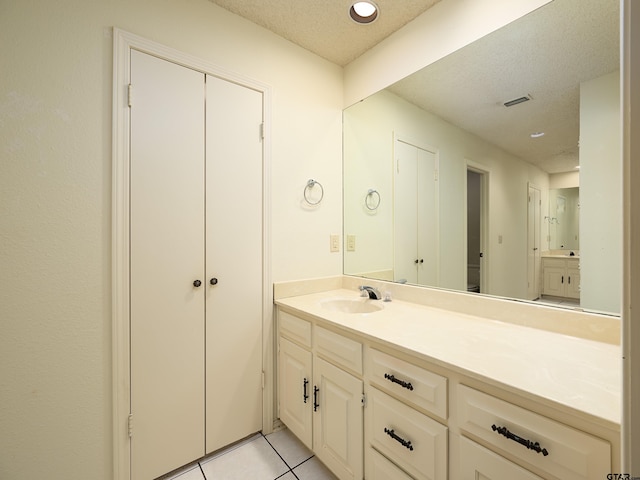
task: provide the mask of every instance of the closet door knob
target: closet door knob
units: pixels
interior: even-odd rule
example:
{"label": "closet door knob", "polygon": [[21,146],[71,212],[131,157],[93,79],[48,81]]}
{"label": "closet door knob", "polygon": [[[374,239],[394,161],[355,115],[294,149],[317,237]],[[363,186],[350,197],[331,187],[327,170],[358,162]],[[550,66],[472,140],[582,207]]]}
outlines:
{"label": "closet door knob", "polygon": [[200,280],[196,280],[193,282],[193,286],[196,287],[200,287],[202,283]]}
{"label": "closet door knob", "polygon": [[218,279],[214,277],[210,279],[210,284],[212,285],[216,285],[218,283]]}

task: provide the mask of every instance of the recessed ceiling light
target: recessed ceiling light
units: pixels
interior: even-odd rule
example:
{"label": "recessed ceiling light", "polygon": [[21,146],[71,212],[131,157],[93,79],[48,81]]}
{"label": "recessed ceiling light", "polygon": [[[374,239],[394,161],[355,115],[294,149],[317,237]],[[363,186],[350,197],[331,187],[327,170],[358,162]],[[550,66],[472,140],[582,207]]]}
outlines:
{"label": "recessed ceiling light", "polygon": [[349,14],[352,20],[360,24],[368,24],[373,22],[377,19],[378,15],[378,8],[374,2],[368,1],[357,1],[350,7]]}
{"label": "recessed ceiling light", "polygon": [[545,133],[543,132],[533,132],[535,133],[531,133],[530,136],[532,138],[539,138],[545,135]]}

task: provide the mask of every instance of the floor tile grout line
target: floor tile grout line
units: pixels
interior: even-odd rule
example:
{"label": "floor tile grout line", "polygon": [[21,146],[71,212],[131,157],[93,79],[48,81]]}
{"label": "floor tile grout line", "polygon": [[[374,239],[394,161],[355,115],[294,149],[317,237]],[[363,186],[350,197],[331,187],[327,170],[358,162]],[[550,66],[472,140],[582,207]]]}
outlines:
{"label": "floor tile grout line", "polygon": [[201,464],[202,463],[198,462],[198,466],[202,474],[204,480],[207,480],[206,474],[205,474]]}
{"label": "floor tile grout line", "polygon": [[265,435],[261,433],[263,437],[265,440],[273,450],[284,463],[291,472],[293,473],[292,468],[288,463],[266,437]]}
{"label": "floor tile grout line", "polygon": [[266,440],[272,448],[291,470],[293,470],[309,460],[315,456],[311,451],[311,455],[310,456],[301,462],[294,466],[290,466],[288,462],[282,457],[276,448],[276,447],[271,444],[264,434],[262,434]]}

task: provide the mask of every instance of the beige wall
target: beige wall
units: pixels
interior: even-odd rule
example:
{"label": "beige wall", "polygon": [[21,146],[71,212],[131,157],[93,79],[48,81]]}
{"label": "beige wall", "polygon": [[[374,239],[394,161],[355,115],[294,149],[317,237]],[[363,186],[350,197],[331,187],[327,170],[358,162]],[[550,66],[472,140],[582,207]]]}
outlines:
{"label": "beige wall", "polygon": [[[111,300],[111,172],[112,26],[120,27],[272,86],[272,204],[273,281],[342,273],[341,254],[329,254],[329,234],[341,232],[341,141],[342,69],[204,0],[70,0],[64,1],[6,0],[0,1],[0,71],[0,329],[0,479],[9,480],[30,478],[75,479],[112,479]],[[311,211],[301,207],[303,187],[310,177],[323,182],[326,197],[321,206]]]}

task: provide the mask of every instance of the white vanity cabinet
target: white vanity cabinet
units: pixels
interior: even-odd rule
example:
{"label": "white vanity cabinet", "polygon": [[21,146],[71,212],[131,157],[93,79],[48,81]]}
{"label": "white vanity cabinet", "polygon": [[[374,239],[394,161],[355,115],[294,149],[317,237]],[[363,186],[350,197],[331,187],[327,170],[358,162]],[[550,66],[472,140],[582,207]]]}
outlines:
{"label": "white vanity cabinet", "polygon": [[543,283],[543,287],[542,294],[547,295],[580,299],[580,277],[579,258],[575,257],[558,258],[542,257]]}
{"label": "white vanity cabinet", "polygon": [[367,446],[365,466],[366,478],[375,478],[377,465],[381,463],[379,453],[405,471],[406,478],[425,480],[443,480],[447,478],[448,453],[447,402],[447,378],[374,348],[369,348],[366,355],[367,405],[365,412],[365,442]]}
{"label": "white vanity cabinet", "polygon": [[341,480],[359,480],[364,478],[363,424],[362,344],[300,318],[279,309],[279,336],[278,340],[279,358],[279,416],[282,422]]}
{"label": "white vanity cabinet", "polygon": [[[401,331],[397,341],[388,340],[387,320],[380,317],[337,317],[335,322],[312,309],[308,316],[303,308],[287,310],[279,306],[279,412],[281,420],[341,479],[396,480],[599,480],[620,469],[620,427],[610,419],[559,403],[543,400],[535,392],[507,387],[489,374],[494,371],[486,368],[481,376],[464,363],[464,355],[444,361],[403,345],[404,337],[427,344],[436,334],[413,319],[404,322],[402,315],[387,318],[393,322],[393,332]],[[542,379],[557,372],[554,365],[543,362],[539,370],[534,364],[531,373]],[[459,342],[465,346],[471,344],[463,338],[453,340],[451,346]],[[433,344],[430,352],[439,352],[440,344]],[[481,355],[474,362],[483,362]],[[402,304],[402,314],[408,308]]]}
{"label": "white vanity cabinet", "polygon": [[[527,470],[539,472],[543,478],[556,478],[564,480],[595,480],[605,478],[612,471],[611,458],[611,445],[604,440],[488,394],[459,384],[457,388],[457,423],[464,436],[477,438],[495,452],[481,448],[475,443],[463,437],[460,441],[460,457],[464,478],[479,478],[472,472],[480,472],[488,478],[503,478],[498,475],[500,465],[514,472],[510,478],[538,478]],[[520,468],[504,459],[502,455],[508,456],[521,464]]]}

